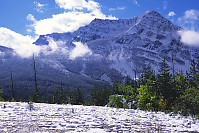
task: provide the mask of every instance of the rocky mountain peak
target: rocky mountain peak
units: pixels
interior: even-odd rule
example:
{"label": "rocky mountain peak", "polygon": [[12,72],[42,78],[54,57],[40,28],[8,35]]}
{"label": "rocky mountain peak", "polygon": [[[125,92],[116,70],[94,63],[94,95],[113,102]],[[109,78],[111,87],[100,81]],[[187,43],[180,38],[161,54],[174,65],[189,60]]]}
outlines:
{"label": "rocky mountain peak", "polygon": [[143,14],[138,17],[136,25],[139,25],[139,27],[148,28],[154,30],[158,30],[158,32],[166,32],[177,31],[181,29],[181,28],[171,23],[168,19],[164,18],[161,14],[153,10],[149,11],[147,11]]}
{"label": "rocky mountain peak", "polygon": [[156,16],[161,18],[163,16],[161,14],[153,10],[149,10],[147,11],[142,15],[149,16]]}

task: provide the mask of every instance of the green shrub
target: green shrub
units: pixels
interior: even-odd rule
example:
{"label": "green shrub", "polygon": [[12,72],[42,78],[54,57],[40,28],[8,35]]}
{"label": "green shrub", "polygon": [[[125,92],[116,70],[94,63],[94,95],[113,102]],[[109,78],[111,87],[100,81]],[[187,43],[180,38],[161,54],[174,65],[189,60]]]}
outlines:
{"label": "green shrub", "polygon": [[123,107],[122,98],[123,100],[123,95],[122,95],[114,94],[116,95],[111,95],[109,98],[109,103],[106,105],[110,107],[121,108]]}

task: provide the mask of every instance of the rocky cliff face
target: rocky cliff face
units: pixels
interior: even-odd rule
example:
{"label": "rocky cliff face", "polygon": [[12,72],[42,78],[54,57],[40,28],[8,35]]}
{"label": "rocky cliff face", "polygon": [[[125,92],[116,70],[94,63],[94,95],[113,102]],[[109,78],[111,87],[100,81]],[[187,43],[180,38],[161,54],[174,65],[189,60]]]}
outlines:
{"label": "rocky cliff face", "polygon": [[[176,70],[180,69],[184,70],[189,69],[191,59],[198,57],[198,50],[185,45],[181,41],[178,32],[181,28],[172,24],[170,21],[163,17],[158,13],[154,11],[148,11],[141,15],[129,19],[109,20],[95,19],[88,25],[80,28],[76,31],[72,33],[54,33],[46,35],[41,35],[38,40],[33,43],[39,46],[50,46],[52,43],[56,45],[56,51],[52,47],[48,49],[48,55],[44,52],[42,53],[36,58],[39,70],[42,74],[38,77],[45,81],[49,80],[57,83],[62,81],[69,86],[79,86],[85,89],[85,85],[90,87],[97,82],[104,84],[111,83],[117,79],[122,79],[122,77],[128,76],[133,78],[135,71],[139,74],[145,65],[150,63],[155,71],[158,72],[159,65],[164,57],[171,66],[173,57]],[[23,59],[17,59],[18,62],[25,62]],[[2,56],[2,61],[7,62],[10,60],[8,59],[4,60]],[[82,82],[81,86],[76,82]],[[46,83],[50,86],[53,83]],[[22,63],[20,67],[24,67]],[[1,67],[5,67],[5,65],[1,65]],[[31,67],[27,70],[32,70]]]}

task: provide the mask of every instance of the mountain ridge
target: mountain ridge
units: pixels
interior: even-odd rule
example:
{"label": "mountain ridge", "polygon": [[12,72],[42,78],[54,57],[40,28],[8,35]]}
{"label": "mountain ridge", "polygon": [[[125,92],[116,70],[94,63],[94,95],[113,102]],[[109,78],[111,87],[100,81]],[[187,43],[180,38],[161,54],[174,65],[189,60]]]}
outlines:
{"label": "mountain ridge", "polygon": [[[144,50],[152,53],[151,54],[160,52],[165,53],[176,53],[177,49],[179,50],[179,47],[188,47],[181,43],[180,38],[177,32],[182,29],[182,28],[173,24],[156,11],[152,10],[146,12],[140,16],[127,19],[110,20],[106,19],[95,19],[89,24],[83,27],[81,27],[76,31],[72,33],[61,33],[59,37],[54,39],[55,41],[60,40],[57,38],[64,38],[66,34],[72,37],[68,41],[70,45],[74,42],[79,42],[86,43],[91,50],[98,55],[104,53],[99,49],[111,49],[118,44],[131,44],[131,48],[139,48],[139,50]],[[187,64],[182,60],[176,58],[176,63]],[[101,41],[101,45],[97,45],[95,44]],[[166,59],[171,61],[171,56]],[[187,53],[189,56],[189,52],[185,51],[182,52]],[[171,49],[164,48],[168,46]],[[139,42],[143,46],[138,45]],[[171,47],[175,45],[175,49]],[[163,58],[161,55],[159,59]],[[108,46],[105,46],[105,42]],[[163,47],[160,50],[159,47]],[[37,40],[36,42],[35,44],[37,44]],[[157,51],[153,50],[157,49]],[[109,53],[112,51],[108,51]],[[52,33],[55,34],[57,33]],[[106,52],[105,53],[107,56]]]}

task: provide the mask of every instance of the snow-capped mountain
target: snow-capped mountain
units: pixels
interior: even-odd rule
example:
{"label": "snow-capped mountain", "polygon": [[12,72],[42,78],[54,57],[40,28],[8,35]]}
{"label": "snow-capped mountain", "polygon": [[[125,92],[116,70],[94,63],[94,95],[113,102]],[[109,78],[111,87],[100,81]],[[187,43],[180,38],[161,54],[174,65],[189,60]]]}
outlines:
{"label": "snow-capped mountain", "polygon": [[173,25],[170,21],[163,17],[158,13],[154,11],[148,11],[140,16],[128,19],[110,20],[95,19],[88,25],[80,28],[76,31],[72,33],[55,33],[47,35],[43,35],[34,43],[37,45],[46,45],[49,43],[47,38],[51,38],[55,41],[64,41],[66,46],[71,47],[75,47],[72,42],[80,42],[85,44],[92,51],[92,55],[80,58],[68,61],[66,67],[71,64],[76,66],[80,69],[74,69],[70,67],[69,69],[73,69],[77,73],[84,72],[83,74],[97,78],[106,77],[106,79],[113,79],[113,75],[110,74],[112,70],[114,74],[119,73],[124,76],[128,76],[133,77],[134,71],[141,72],[144,65],[150,63],[157,72],[159,64],[165,56],[167,61],[171,64],[172,55],[173,57],[176,69],[188,69],[190,64],[190,60],[198,56],[197,49],[192,48],[185,45],[180,41],[180,35],[177,33],[183,28]]}
{"label": "snow-capped mountain", "polygon": [[[182,40],[178,32],[183,29],[175,25],[155,11],[148,11],[141,15],[128,19],[109,20],[95,19],[89,24],[80,28],[76,31],[71,33],[54,33],[40,36],[34,44],[38,46],[42,47],[40,55],[36,57],[36,63],[38,71],[38,76],[41,86],[45,86],[52,87],[54,83],[58,84],[62,81],[67,86],[86,88],[90,88],[97,83],[102,85],[114,82],[116,78],[120,80],[124,77],[128,76],[133,78],[135,71],[139,74],[145,65],[150,63],[153,69],[158,73],[159,64],[165,56],[166,61],[171,65],[173,56],[175,67],[176,70],[180,69],[184,70],[189,69],[191,60],[196,57],[198,57],[198,50],[183,44],[180,40]],[[7,73],[11,71],[16,74],[20,82],[27,81],[30,87],[34,79],[32,75],[30,75],[30,70],[33,74],[31,65],[32,59],[22,59],[14,56],[9,58],[1,55],[2,52],[0,52],[1,69]],[[3,86],[6,86],[6,82],[9,78],[9,74],[3,74],[0,81],[4,83]],[[21,71],[22,66],[27,66]],[[18,67],[14,67],[17,61]],[[10,84],[7,81],[7,86]],[[2,51],[1,46],[0,51]],[[19,66],[20,71],[18,70]],[[9,67],[5,66],[9,65]]]}

